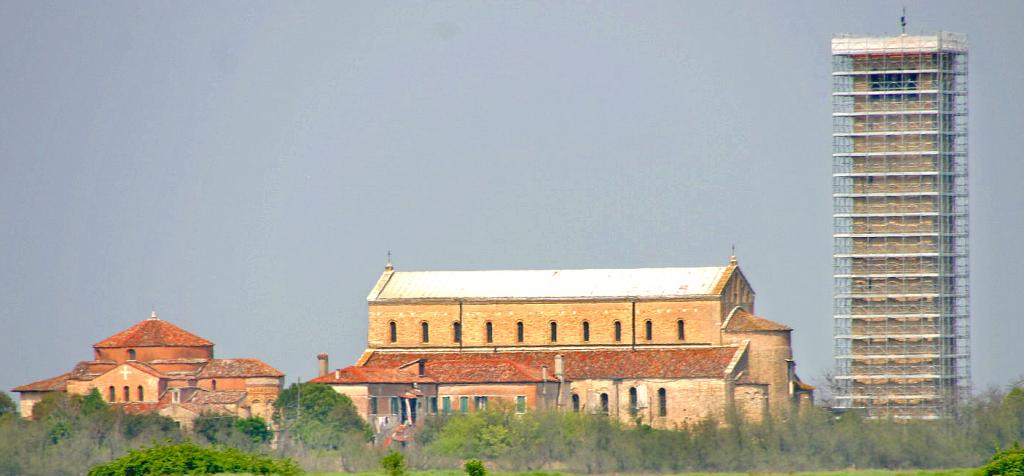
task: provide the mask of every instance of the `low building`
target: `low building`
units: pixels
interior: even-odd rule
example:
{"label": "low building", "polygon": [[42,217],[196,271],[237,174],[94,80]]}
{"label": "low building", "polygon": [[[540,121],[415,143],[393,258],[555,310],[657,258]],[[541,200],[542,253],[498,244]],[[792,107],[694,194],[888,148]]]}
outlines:
{"label": "low building", "polygon": [[585,270],[398,272],[389,264],[369,296],[369,346],[355,365],[328,373],[325,355],[321,355],[321,375],[312,381],[326,384],[349,396],[378,433],[386,434],[399,425],[415,423],[420,415],[472,411],[500,403],[521,412],[537,409],[554,409],[605,414],[662,428],[686,425],[711,417],[722,419],[732,405],[749,419],[760,420],[770,412],[784,411],[796,403],[811,403],[812,389],[797,377],[791,349],[791,327],[754,315],[754,293],[734,258],[724,267]]}
{"label": "low building", "polygon": [[223,359],[214,358],[214,343],[190,333],[158,317],[155,312],[150,317],[129,328],[93,345],[93,360],[80,362],[70,371],[59,376],[17,387],[12,390],[20,394],[21,417],[32,418],[32,407],[46,395],[55,392],[86,395],[96,388],[107,402],[128,412],[156,412],[171,417],[187,428],[199,413],[208,412],[235,415],[242,417],[259,416],[270,422],[273,412],[273,403],[282,389],[284,374],[260,360],[251,358]]}

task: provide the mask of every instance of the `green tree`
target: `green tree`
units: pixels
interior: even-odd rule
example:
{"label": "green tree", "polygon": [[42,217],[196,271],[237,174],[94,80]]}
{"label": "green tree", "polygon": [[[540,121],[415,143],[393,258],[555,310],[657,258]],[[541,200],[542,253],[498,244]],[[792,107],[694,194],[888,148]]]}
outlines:
{"label": "green tree", "polygon": [[109,463],[96,466],[89,471],[89,476],[119,476],[153,474],[209,474],[232,473],[271,474],[290,476],[303,473],[300,467],[289,459],[281,460],[254,454],[246,453],[234,448],[205,448],[187,442],[175,445],[159,445],[144,449],[131,451],[126,455]]}
{"label": "green tree", "polygon": [[486,476],[487,472],[485,467],[481,460],[477,459],[470,459],[465,462],[464,467],[465,473],[469,476]]}
{"label": "green tree", "polygon": [[260,444],[269,442],[273,436],[266,421],[259,417],[239,419],[234,422],[234,429],[246,437],[254,443]]}
{"label": "green tree", "polygon": [[11,398],[11,397],[4,392],[0,391],[0,417],[7,415],[12,415],[16,413],[17,407],[15,403]]}
{"label": "green tree", "polygon": [[275,404],[275,421],[279,422],[284,430],[286,437],[296,439],[308,447],[338,449],[346,439],[347,434],[358,433],[368,440],[371,435],[369,426],[359,415],[350,398],[335,391],[327,385],[305,383],[292,385],[281,393]]}
{"label": "green tree", "polygon": [[381,465],[384,469],[386,474],[389,476],[406,476],[406,465],[404,455],[401,453],[393,450],[381,459]]}
{"label": "green tree", "polygon": [[106,413],[110,411],[110,406],[103,398],[97,388],[93,388],[81,401],[81,411],[82,415],[87,416],[98,414]]}
{"label": "green tree", "polygon": [[204,438],[208,443],[226,443],[232,438],[235,428],[235,424],[238,420],[237,416],[206,412],[202,412],[193,422],[193,431]]}

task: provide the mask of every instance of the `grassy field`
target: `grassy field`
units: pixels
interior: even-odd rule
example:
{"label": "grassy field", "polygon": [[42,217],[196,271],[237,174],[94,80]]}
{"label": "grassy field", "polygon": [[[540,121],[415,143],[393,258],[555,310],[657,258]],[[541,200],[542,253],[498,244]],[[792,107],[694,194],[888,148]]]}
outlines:
{"label": "grassy field", "polygon": [[[971,476],[976,469],[918,470],[849,470],[835,471],[774,473],[766,472],[734,473],[685,473],[685,476]],[[489,472],[488,476],[576,476],[569,473],[547,472]],[[415,471],[409,472],[409,476],[465,476],[464,472],[455,470],[445,471],[437,470],[433,471]],[[382,472],[359,472],[357,473],[310,473],[321,476],[387,476]],[[644,476],[622,474],[616,476]]]}

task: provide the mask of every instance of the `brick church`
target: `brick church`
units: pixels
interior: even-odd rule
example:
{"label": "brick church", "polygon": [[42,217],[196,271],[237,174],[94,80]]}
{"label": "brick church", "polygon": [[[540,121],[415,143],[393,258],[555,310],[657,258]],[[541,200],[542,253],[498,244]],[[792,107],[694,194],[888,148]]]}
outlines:
{"label": "brick church", "polygon": [[423,415],[472,411],[501,404],[520,412],[542,409],[597,413],[667,429],[693,423],[708,417],[723,418],[730,404],[755,421],[772,412],[811,402],[813,388],[798,379],[791,351],[791,327],[754,315],[754,292],[733,256],[727,266],[691,268],[496,271],[398,272],[389,264],[369,295],[368,347],[354,366],[328,372],[327,355],[321,354],[319,381],[350,397],[379,435],[400,437]]}
{"label": "brick church", "polygon": [[96,388],[107,402],[128,412],[155,412],[172,418],[188,428],[195,417],[204,412],[235,415],[241,417],[259,416],[270,422],[274,403],[282,387],[284,374],[260,360],[247,358],[231,359],[214,358],[214,343],[190,333],[158,317],[155,312],[150,317],[121,332],[93,345],[93,360],[80,362],[70,371],[55,377],[14,388],[20,395],[21,416],[31,419],[33,406],[50,392],[62,392],[84,395]]}

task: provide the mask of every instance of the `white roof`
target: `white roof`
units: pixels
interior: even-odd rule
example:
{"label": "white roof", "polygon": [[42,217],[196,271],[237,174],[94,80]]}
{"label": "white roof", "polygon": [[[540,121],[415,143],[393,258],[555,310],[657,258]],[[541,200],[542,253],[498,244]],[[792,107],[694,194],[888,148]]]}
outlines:
{"label": "white roof", "polygon": [[633,297],[637,298],[680,297],[709,295],[729,267],[698,267],[692,268],[597,269],[581,270],[512,270],[395,272],[389,276],[387,271],[367,298],[371,302],[408,299],[489,301],[494,300],[565,300]]}
{"label": "white roof", "polygon": [[832,39],[832,54],[863,54],[876,53],[880,54],[905,52],[920,53],[944,51],[955,52],[966,52],[968,47],[966,35],[947,32],[940,32],[933,35],[904,35],[885,37],[872,37],[838,36]]}

